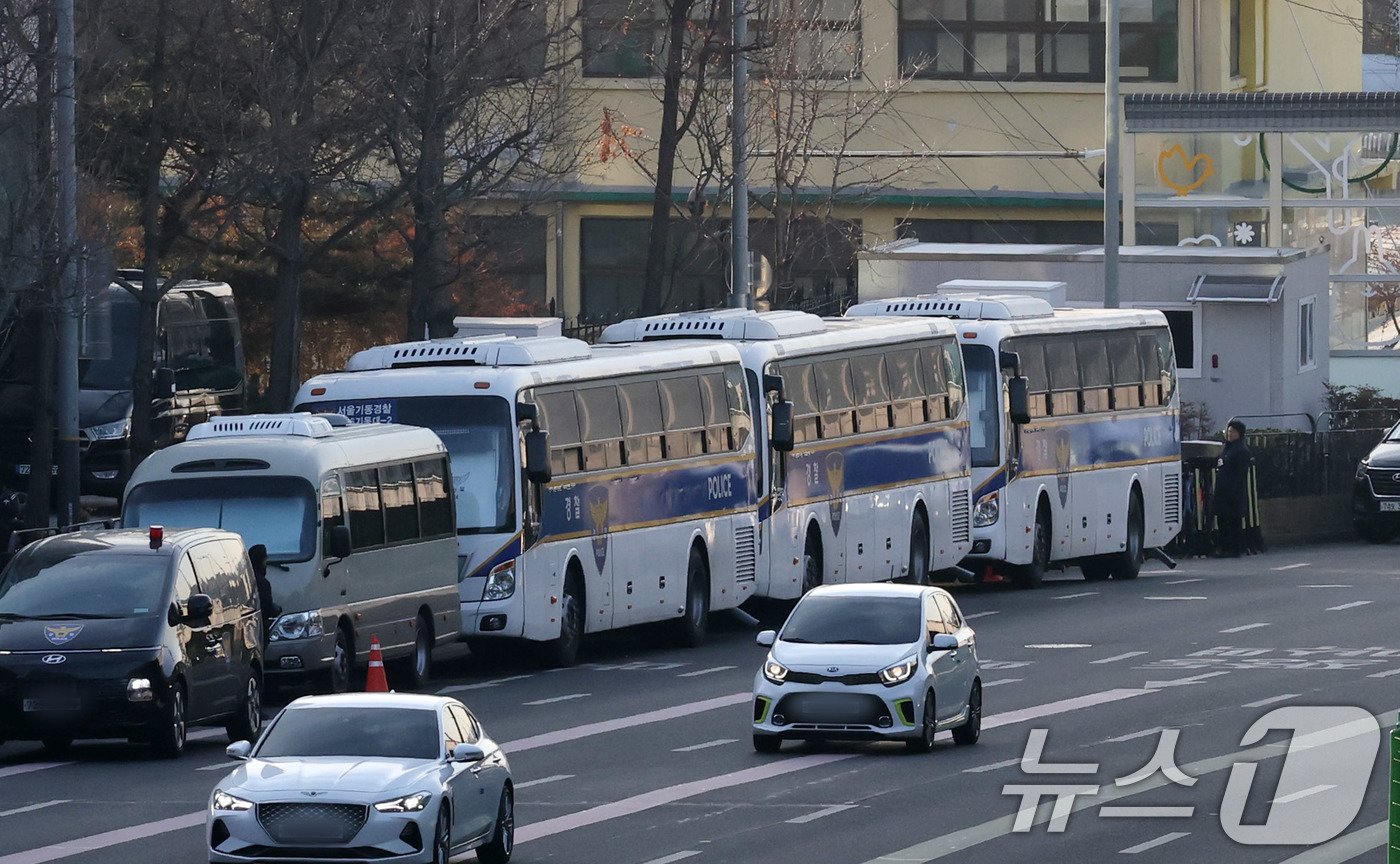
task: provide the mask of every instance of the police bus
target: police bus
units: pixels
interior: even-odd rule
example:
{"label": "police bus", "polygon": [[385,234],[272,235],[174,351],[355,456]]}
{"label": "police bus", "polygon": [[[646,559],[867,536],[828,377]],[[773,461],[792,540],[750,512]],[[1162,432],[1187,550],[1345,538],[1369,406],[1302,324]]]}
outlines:
{"label": "police bus", "polygon": [[338,413],[358,422],[392,422],[430,427],[449,449],[456,502],[462,632],[476,651],[488,651],[510,636],[543,644],[549,662],[573,664],[585,633],[669,620],[679,642],[696,646],[704,639],[708,611],[735,607],[753,593],[755,577],[754,446],[738,351],[729,346],[594,349],[579,340],[551,337],[485,336],[374,347],[353,355],[344,372],[319,376],[302,385],[298,410]]}
{"label": "police bus", "polygon": [[636,319],[607,327],[602,343],[676,342],[676,350],[696,339],[736,345],[743,359],[750,403],[760,441],[756,472],[760,521],[758,596],[794,599],[819,584],[880,581],[907,577],[924,584],[932,572],[953,566],[970,551],[968,437],[963,369],[952,326],[944,321],[824,319],[806,313],[721,310]]}
{"label": "police bus", "polygon": [[962,349],[971,406],[974,543],[970,560],[983,578],[1008,576],[1022,587],[1036,587],[1052,565],[1078,565],[1087,581],[1136,578],[1146,550],[1167,544],[1181,527],[1179,399],[1171,337],[1163,314],[1148,310],[1057,309],[1042,299],[1025,295],[952,293],[869,301],[853,306],[846,315],[859,318],[891,316],[954,319]]}

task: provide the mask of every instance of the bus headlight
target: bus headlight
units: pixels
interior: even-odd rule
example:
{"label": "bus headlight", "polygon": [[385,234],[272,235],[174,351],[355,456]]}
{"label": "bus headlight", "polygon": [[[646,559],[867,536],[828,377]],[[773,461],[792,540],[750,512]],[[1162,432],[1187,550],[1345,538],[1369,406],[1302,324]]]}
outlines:
{"label": "bus headlight", "polygon": [[996,523],[999,517],[999,492],[992,492],[978,499],[974,508],[973,519],[973,527],[987,527]]}
{"label": "bus headlight", "polygon": [[282,615],[274,623],[270,631],[270,640],[276,641],[316,637],[324,634],[322,618],[318,611],[307,611]]}
{"label": "bus headlight", "polygon": [[490,601],[507,599],[515,593],[516,583],[514,570],[515,562],[512,561],[497,567],[490,573],[482,599]]}

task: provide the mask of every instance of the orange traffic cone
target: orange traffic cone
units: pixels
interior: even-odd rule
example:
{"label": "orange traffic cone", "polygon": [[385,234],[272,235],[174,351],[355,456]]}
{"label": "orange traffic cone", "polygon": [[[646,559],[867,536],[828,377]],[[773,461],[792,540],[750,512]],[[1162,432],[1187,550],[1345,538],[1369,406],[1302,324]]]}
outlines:
{"label": "orange traffic cone", "polygon": [[370,654],[368,664],[366,692],[389,692],[380,644],[376,634],[371,639]]}

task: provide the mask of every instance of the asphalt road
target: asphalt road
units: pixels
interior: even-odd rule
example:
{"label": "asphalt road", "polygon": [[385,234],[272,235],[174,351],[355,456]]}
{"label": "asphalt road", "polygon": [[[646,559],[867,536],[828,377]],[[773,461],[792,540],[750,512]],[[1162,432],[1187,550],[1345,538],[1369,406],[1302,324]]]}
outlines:
{"label": "asphalt road", "polygon": [[[765,654],[751,641],[755,627],[730,615],[715,616],[710,643],[694,652],[667,649],[648,633],[628,632],[594,640],[578,668],[543,672],[526,664],[486,666],[458,650],[438,665],[439,688],[466,701],[508,750],[518,786],[518,861],[576,864],[743,864],[911,864],[945,858],[966,862],[1085,861],[1378,862],[1384,854],[1389,736],[1400,701],[1400,652],[1390,602],[1400,584],[1396,549],[1350,544],[1273,552],[1253,559],[1185,562],[1171,573],[1154,564],[1138,581],[1088,584],[1068,574],[1035,591],[954,588],[977,633],[986,689],[983,741],[965,749],[946,740],[930,755],[908,754],[898,745],[788,745],[775,757],[752,752],[747,722],[752,675]],[[0,864],[176,864],[204,862],[203,809],[209,792],[227,769],[222,732],[207,730],[177,762],[151,761],[142,749],[115,743],[80,743],[57,765],[36,746],[12,743],[0,747]],[[1266,713],[1292,706],[1351,706],[1351,710],[1305,712],[1310,734],[1277,731],[1246,742],[1246,731]],[[1150,763],[1165,730],[1178,730],[1174,761],[1186,774],[1115,784]],[[1082,787],[1055,818],[1052,794],[1039,809],[1012,787],[1033,784]],[[1025,773],[1021,761],[1034,730],[1045,730],[1040,763],[1061,773]],[[1283,836],[1299,830],[1341,835],[1318,845],[1313,839]],[[1228,784],[1239,782],[1239,807],[1222,807]],[[1252,781],[1237,767],[1235,762],[1258,763]],[[1361,801],[1359,814],[1349,821],[1348,795]]]}

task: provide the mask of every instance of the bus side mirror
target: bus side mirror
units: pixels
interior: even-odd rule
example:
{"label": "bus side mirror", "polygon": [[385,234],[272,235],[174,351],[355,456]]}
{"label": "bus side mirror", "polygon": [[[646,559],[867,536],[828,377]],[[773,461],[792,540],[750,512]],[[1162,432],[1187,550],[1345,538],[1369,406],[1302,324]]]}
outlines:
{"label": "bus side mirror", "polygon": [[530,482],[539,485],[548,484],[552,479],[549,448],[548,433],[544,430],[536,429],[525,433],[525,464],[527,477]]}
{"label": "bus side mirror", "polygon": [[1028,380],[1022,376],[1016,376],[1008,380],[1009,411],[1011,422],[1018,425],[1024,425],[1031,421],[1029,401]]}
{"label": "bus side mirror", "polygon": [[176,395],[177,387],[175,373],[173,369],[166,367],[155,369],[153,381],[153,397],[157,399],[170,399]]}
{"label": "bus side mirror", "polygon": [[350,530],[348,526],[342,524],[332,526],[329,537],[331,546],[330,553],[335,559],[346,559],[352,554],[352,548]]}
{"label": "bus side mirror", "polygon": [[1011,370],[1017,374],[1020,370],[1020,360],[1018,352],[1006,350],[999,351],[999,367],[1004,370]]}
{"label": "bus side mirror", "polygon": [[784,400],[773,403],[770,407],[771,426],[770,435],[770,446],[777,452],[790,452],[794,446],[793,411],[793,404],[789,401]]}

